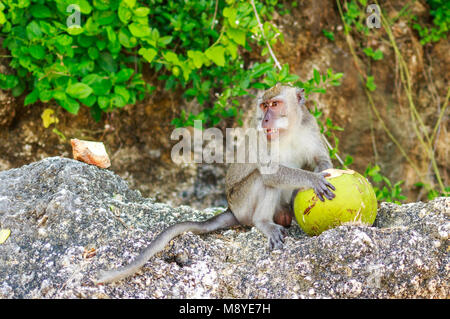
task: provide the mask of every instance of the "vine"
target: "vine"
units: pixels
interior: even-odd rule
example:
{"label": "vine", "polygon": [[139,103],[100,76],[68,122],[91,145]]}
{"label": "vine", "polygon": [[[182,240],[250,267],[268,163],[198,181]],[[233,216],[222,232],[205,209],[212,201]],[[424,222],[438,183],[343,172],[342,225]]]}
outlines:
{"label": "vine", "polygon": [[[432,142],[435,135],[429,136],[424,123],[414,103],[410,77],[408,67],[401,53],[396,44],[395,38],[392,33],[390,27],[391,23],[381,11],[380,14],[382,26],[388,36],[390,46],[393,48],[396,58],[400,65],[401,82],[407,96],[411,115],[411,120],[416,136],[432,164],[433,170],[440,189],[440,193],[433,189],[431,182],[420,182],[418,185],[425,187],[429,194],[434,194],[434,197],[440,195],[448,195],[448,189],[443,184],[435,158]],[[356,1],[346,2],[347,12],[344,13],[340,0],[338,0],[336,1],[339,13],[344,24],[345,37],[359,74],[360,79],[362,83],[366,83],[365,90],[371,110],[388,136],[394,143],[404,157],[415,171],[420,180],[426,180],[426,178],[395,137],[386,125],[373,101],[372,92],[376,90],[376,86],[374,81],[374,77],[365,73],[359,66],[362,64],[356,53],[350,33],[351,29],[351,24],[359,25],[356,30],[366,34],[365,26],[364,28],[361,23],[354,23],[354,19],[358,19],[362,17],[355,14],[357,6]],[[367,56],[375,60],[379,60],[383,58],[382,52],[378,54],[372,49],[366,48],[362,50]],[[447,106],[446,102],[436,124],[433,132],[437,131],[443,116],[443,112]],[[365,172],[373,172],[370,166]],[[364,5],[364,1],[360,1]],[[400,184],[396,184],[398,188]]]}

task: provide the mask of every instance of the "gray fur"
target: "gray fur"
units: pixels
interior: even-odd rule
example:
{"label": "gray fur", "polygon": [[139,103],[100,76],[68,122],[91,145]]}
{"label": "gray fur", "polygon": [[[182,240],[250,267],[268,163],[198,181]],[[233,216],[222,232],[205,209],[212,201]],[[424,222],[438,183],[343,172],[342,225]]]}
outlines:
{"label": "gray fur", "polygon": [[[233,163],[228,169],[226,179],[226,193],[229,207],[227,211],[204,222],[185,222],[173,225],[162,232],[132,263],[118,269],[101,273],[97,283],[104,283],[116,281],[132,275],[140,269],[153,255],[162,250],[169,241],[180,234],[189,231],[199,234],[205,233],[239,224],[255,226],[269,238],[269,249],[278,249],[282,247],[286,233],[284,227],[274,223],[274,217],[279,209],[289,206],[294,192],[300,188],[313,188],[320,198],[324,196],[330,199],[335,195],[327,188],[332,188],[320,171],[332,167],[328,152],[321,138],[318,126],[314,118],[305,108],[303,90],[278,85],[264,93],[257,103],[257,118],[261,119],[265,116],[259,106],[261,100],[274,98],[282,99],[287,107],[287,118],[289,122],[285,136],[279,140],[280,150],[278,164],[278,170],[269,174],[264,173],[263,166],[259,163]],[[305,166],[313,168],[318,172],[304,171]],[[244,144],[245,152],[249,152],[248,145]],[[261,128],[260,119],[256,127]]]}

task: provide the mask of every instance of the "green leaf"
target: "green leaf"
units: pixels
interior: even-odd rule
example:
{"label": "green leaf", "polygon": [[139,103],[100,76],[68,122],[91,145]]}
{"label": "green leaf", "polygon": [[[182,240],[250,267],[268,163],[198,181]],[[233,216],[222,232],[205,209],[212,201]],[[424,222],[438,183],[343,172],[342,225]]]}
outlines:
{"label": "green leaf", "polygon": [[66,34],[63,34],[56,37],[56,41],[61,45],[64,46],[68,46],[72,43],[73,39],[73,38]]}
{"label": "green leaf", "polygon": [[33,58],[38,59],[38,60],[44,58],[45,56],[45,48],[39,45],[33,45],[29,47],[29,52]]}
{"label": "green leaf", "polygon": [[126,7],[121,5],[118,10],[118,14],[120,21],[121,21],[125,24],[129,23],[128,22],[131,18],[132,17],[132,13],[129,8]]}
{"label": "green leaf", "polygon": [[120,43],[121,44],[125,47],[128,48],[132,48],[136,46],[137,44],[137,39],[134,37],[132,35],[127,29],[123,28],[121,28],[119,32],[118,38]]}
{"label": "green leaf", "polygon": [[181,63],[180,66],[182,68],[183,72],[183,76],[186,82],[187,81],[188,81],[190,75],[192,71],[192,68],[188,66],[190,65],[187,63]]}
{"label": "green leaf", "polygon": [[23,93],[25,89],[25,85],[24,82],[20,82],[16,85],[18,86],[13,87],[11,92],[14,97],[18,97],[19,96]]}
{"label": "green leaf", "polygon": [[204,57],[203,52],[199,51],[198,51],[189,50],[187,53],[189,58],[192,59],[193,62],[195,67],[197,68],[201,68],[204,62]]}
{"label": "green leaf", "polygon": [[81,102],[87,106],[90,107],[94,105],[97,99],[96,96],[91,94],[91,96],[90,94],[87,98],[81,99],[80,100]]}
{"label": "green leaf", "polygon": [[315,70],[314,68],[313,73],[314,82],[318,85],[320,84],[320,74],[316,68]]}
{"label": "green leaf", "polygon": [[97,40],[99,41],[96,41],[96,45],[99,50],[102,51],[104,50],[107,44],[106,41],[101,40]]}
{"label": "green leaf", "polygon": [[71,5],[72,4],[76,4],[79,5],[81,13],[87,15],[91,13],[92,9],[92,8],[90,4],[87,0],[70,0]]}
{"label": "green leaf", "polygon": [[105,95],[109,92],[112,87],[112,83],[110,79],[109,78],[105,78],[97,74],[89,74],[82,79],[82,82],[92,88],[94,94],[98,96],[99,95]]}
{"label": "green leaf", "polygon": [[116,73],[117,71],[117,64],[109,52],[101,52],[98,60],[97,61],[97,62],[101,69],[108,73]]}
{"label": "green leaf", "polygon": [[40,27],[37,22],[33,20],[27,25],[26,29],[26,33],[29,40],[36,40],[41,39],[42,35],[42,31],[41,31]]}
{"label": "green leaf", "polygon": [[264,64],[260,64],[253,67],[251,75],[251,78],[255,79],[258,78],[269,71],[273,69],[273,66],[270,64],[262,63]]}
{"label": "green leaf", "polygon": [[136,0],[122,0],[122,3],[126,4],[129,8],[134,8],[134,7],[136,4]]}
{"label": "green leaf", "polygon": [[151,48],[140,48],[138,52],[141,56],[143,56],[145,60],[149,63],[151,63],[157,54],[157,51]]}
{"label": "green leaf", "polygon": [[128,90],[125,87],[121,86],[115,86],[114,91],[115,93],[119,95],[124,99],[124,103],[126,104],[129,100],[130,98],[130,94]]}
{"label": "green leaf", "polygon": [[110,5],[110,0],[94,0],[93,3],[94,7],[98,9],[99,10],[105,10],[109,9],[111,4]]}
{"label": "green leaf", "polygon": [[375,60],[379,60],[383,59],[383,52],[380,50],[376,50],[373,55],[372,58]]}
{"label": "green leaf", "polygon": [[376,87],[375,83],[374,82],[374,77],[372,76],[368,76],[367,79],[366,85],[367,89],[369,89],[371,91],[375,91]]}
{"label": "green leaf", "polygon": [[111,26],[107,26],[105,29],[107,34],[108,40],[111,42],[115,42],[117,40],[117,36],[115,32],[114,31]]}
{"label": "green leaf", "polygon": [[39,92],[39,99],[43,102],[48,102],[53,96],[53,92],[50,90],[41,89]]}
{"label": "green leaf", "polygon": [[288,76],[289,72],[289,66],[288,64],[284,64],[282,67],[282,68],[279,74],[278,79],[281,80],[279,81],[284,80],[284,78]]}
{"label": "green leaf", "polygon": [[69,33],[71,35],[78,35],[82,33],[83,33],[84,30],[83,27],[77,26],[78,25],[73,25],[67,28],[67,33]]}
{"label": "green leaf", "polygon": [[225,59],[224,55],[225,49],[223,46],[219,45],[213,47],[208,49],[205,51],[205,55],[216,64],[219,66],[224,66],[225,64]]}
{"label": "green leaf", "polygon": [[163,55],[164,59],[168,62],[175,65],[179,65],[180,63],[180,62],[176,53],[169,51],[167,51],[163,53]]}
{"label": "green leaf", "polygon": [[83,26],[85,31],[87,35],[92,36],[97,35],[102,32],[102,29],[98,23],[91,17],[89,17],[86,22]]}
{"label": "green leaf", "polygon": [[99,96],[98,99],[98,104],[101,109],[106,109],[110,104],[110,99],[106,96]]}
{"label": "green leaf", "polygon": [[229,53],[231,55],[232,59],[236,59],[237,58],[238,48],[237,44],[231,41],[229,41],[225,48],[227,53]]}
{"label": "green leaf", "polygon": [[1,10],[0,13],[0,25],[2,25],[7,22],[7,20],[3,12]]}
{"label": "green leaf", "polygon": [[366,47],[368,48],[364,48],[363,51],[367,56],[371,57],[373,54],[373,49],[370,47]]}
{"label": "green leaf", "polygon": [[99,52],[97,48],[93,46],[91,47],[89,47],[88,52],[89,57],[93,60],[96,60],[99,56]]}
{"label": "green leaf", "polygon": [[335,40],[334,33],[332,31],[328,31],[324,29],[322,31],[325,37],[326,37],[330,40],[333,41]]}
{"label": "green leaf", "polygon": [[60,90],[54,90],[52,96],[54,99],[59,100],[66,99],[67,97],[67,96],[64,91]]}
{"label": "green leaf", "polygon": [[128,81],[134,72],[134,70],[130,68],[123,68],[114,76],[116,83],[120,83]]}
{"label": "green leaf", "polygon": [[135,22],[128,25],[128,28],[132,35],[139,38],[149,36],[151,32],[150,28],[147,26],[142,25]]}
{"label": "green leaf", "polygon": [[352,164],[354,160],[352,156],[348,155],[347,155],[344,161],[344,166],[348,166]]}
{"label": "green leaf", "polygon": [[122,95],[116,94],[115,93],[111,99],[112,105],[117,107],[120,108],[124,107],[126,104],[125,98]]}
{"label": "green leaf", "polygon": [[228,34],[230,38],[238,44],[244,46],[245,46],[246,38],[246,32],[241,29],[237,29],[231,28],[227,30],[227,36]]}
{"label": "green leaf", "polygon": [[165,36],[158,39],[158,44],[163,47],[164,47],[170,43],[172,41],[173,37],[171,36]]}
{"label": "green leaf", "polygon": [[35,88],[32,92],[27,95],[24,101],[24,105],[26,106],[35,103],[37,100],[39,95],[39,91],[36,89]]}
{"label": "green leaf", "polygon": [[139,17],[145,17],[150,13],[150,9],[146,7],[140,7],[134,10],[134,15],[138,16]]}
{"label": "green leaf", "polygon": [[58,100],[59,104],[70,113],[75,114],[75,116],[78,112],[80,107],[80,104],[75,100],[69,97],[66,97],[68,98],[62,100]]}
{"label": "green leaf", "polygon": [[88,97],[93,91],[93,89],[88,85],[84,83],[80,82],[78,82],[67,87],[66,91],[65,92],[69,95],[74,98],[83,99]]}
{"label": "green leaf", "polygon": [[5,89],[11,89],[18,85],[19,84],[19,80],[17,76],[13,75],[9,75],[1,74],[0,72],[0,88]]}
{"label": "green leaf", "polygon": [[93,17],[95,18],[95,22],[99,24],[100,25],[111,25],[116,20],[117,22],[117,15],[112,11],[101,11],[97,12],[94,12]]}
{"label": "green leaf", "polygon": [[290,82],[294,82],[298,80],[299,78],[300,77],[294,74],[290,74],[283,79],[283,80],[285,83]]}
{"label": "green leaf", "polygon": [[235,26],[236,24],[237,9],[232,7],[226,7],[223,11],[223,16],[228,18],[228,21],[231,26]]}
{"label": "green leaf", "polygon": [[383,54],[381,50],[377,50],[374,52],[372,48],[368,47],[369,48],[364,48],[363,51],[365,54],[375,60],[379,60],[383,59]]}
{"label": "green leaf", "polygon": [[41,4],[35,4],[30,7],[30,11],[31,15],[35,18],[47,18],[51,17],[51,13],[50,9],[46,6]]}

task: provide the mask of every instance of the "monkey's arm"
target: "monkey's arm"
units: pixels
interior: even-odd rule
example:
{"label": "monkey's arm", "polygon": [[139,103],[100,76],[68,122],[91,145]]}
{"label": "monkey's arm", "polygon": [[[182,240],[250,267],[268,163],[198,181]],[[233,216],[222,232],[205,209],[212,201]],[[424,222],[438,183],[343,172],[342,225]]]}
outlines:
{"label": "monkey's arm", "polygon": [[329,155],[328,147],[326,146],[326,142],[324,136],[320,136],[322,146],[323,146],[320,152],[314,159],[316,166],[314,170],[316,172],[320,172],[322,171],[333,167],[330,156]]}
{"label": "monkey's arm", "polygon": [[116,270],[106,271],[100,271],[100,277],[95,284],[113,282],[119,280],[134,274],[155,254],[164,249],[167,243],[175,237],[185,232],[190,231],[199,234],[211,232],[216,230],[240,224],[229,209],[228,210],[203,222],[184,222],[173,225],[169,227],[156,237],[144,251],[134,260],[131,263]]}
{"label": "monkey's arm", "polygon": [[227,193],[235,186],[244,180],[248,178],[254,171],[258,169],[257,165],[253,163],[234,163],[232,164],[231,164],[227,171],[225,182],[226,190]]}
{"label": "monkey's arm", "polygon": [[334,198],[335,196],[331,190],[335,190],[335,187],[324,178],[330,174],[326,173],[317,173],[295,168],[288,167],[283,165],[279,165],[278,169],[275,173],[269,174],[261,174],[263,182],[266,186],[281,188],[290,188],[294,189],[299,188],[312,188],[315,192],[321,201],[324,201],[323,196],[330,200]]}
{"label": "monkey's arm", "polygon": [[316,168],[315,166],[314,172],[320,172],[333,167],[332,163],[328,155],[327,156],[323,156],[315,158]]}

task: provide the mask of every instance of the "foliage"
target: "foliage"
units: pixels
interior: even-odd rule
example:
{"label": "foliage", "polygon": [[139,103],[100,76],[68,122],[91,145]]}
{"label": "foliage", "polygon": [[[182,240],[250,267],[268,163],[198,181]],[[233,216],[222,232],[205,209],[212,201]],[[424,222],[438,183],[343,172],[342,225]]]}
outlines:
{"label": "foliage", "polygon": [[334,41],[335,41],[334,33],[332,31],[328,31],[324,29],[323,28],[322,32],[326,38],[327,37],[329,40]]}
{"label": "foliage", "polygon": [[366,88],[371,91],[375,91],[376,90],[376,86],[374,82],[374,77],[372,76],[367,76],[366,83]]}
{"label": "foliage", "polygon": [[357,1],[353,0],[345,3],[345,5],[347,10],[344,13],[344,18],[345,24],[344,26],[346,34],[350,32],[353,25],[355,27],[357,32],[360,32],[367,36],[370,30],[366,25],[366,19],[367,17],[365,12],[365,8],[367,5],[367,0],[361,0]]}
{"label": "foliage", "polygon": [[[144,94],[149,88],[144,82],[139,70],[128,67],[136,59],[130,51],[137,42],[136,38],[132,37],[123,16],[117,13],[128,10],[130,20],[139,21],[147,12],[131,1],[124,2],[114,1],[62,1],[23,0],[17,1],[6,0],[4,3],[7,10],[0,35],[5,38],[3,46],[11,52],[10,66],[16,70],[16,74],[5,76],[10,78],[8,85],[0,85],[4,89],[12,89],[13,95],[18,96],[24,92],[28,93],[23,104],[28,105],[38,101],[47,102],[54,100],[70,113],[77,114],[81,104],[91,107],[92,114],[98,119],[101,112],[125,106],[143,98]],[[71,13],[65,11],[71,3],[77,4],[84,19],[81,27],[67,27],[66,21]]]}
{"label": "foliage", "polygon": [[[363,70],[361,67],[357,67],[361,81],[365,81],[366,92],[371,110],[376,117],[381,123],[385,131],[411,165],[418,175],[421,175],[419,169],[411,159],[387,127],[379,113],[373,99],[371,92],[376,91],[375,79],[370,69],[370,64],[371,60],[379,60],[383,59],[383,54],[381,50],[375,50],[369,47],[364,48],[363,43],[367,45],[369,29],[365,27],[365,8],[368,2],[359,0],[345,1],[344,11],[340,1],[338,0],[337,5],[341,18],[344,23],[344,29],[347,36],[346,39],[353,57],[355,63],[357,66],[361,57],[356,50],[361,48],[363,53],[370,58],[367,62],[367,70]],[[427,190],[429,199],[437,196],[444,195],[448,196],[447,188],[443,185],[435,160],[434,152],[431,145],[433,137],[428,136],[426,133],[422,136],[421,132],[416,126],[423,126],[423,122],[420,116],[417,112],[412,93],[407,77],[409,77],[408,68],[402,55],[396,43],[391,27],[395,21],[401,17],[405,17],[407,21],[410,21],[412,15],[408,8],[413,3],[409,2],[402,7],[396,16],[380,12],[383,16],[381,20],[382,27],[389,39],[388,43],[394,50],[396,61],[400,66],[402,75],[401,80],[405,93],[408,97],[409,106],[415,119],[413,123],[419,141],[424,148],[433,166],[434,173],[440,189],[440,191],[435,190],[430,184],[435,184],[429,180],[428,183],[419,183]],[[394,185],[385,177],[379,173],[379,167],[373,167],[369,166],[367,170],[367,174],[372,174],[376,180],[382,182],[382,185],[377,186],[377,195],[384,200],[393,200],[397,202],[405,198],[400,194],[401,190],[400,186],[402,182],[395,183]],[[439,26],[440,31],[435,33],[445,38],[448,29],[449,3],[441,1],[431,1],[429,3],[432,10],[431,15],[435,17],[434,23]],[[422,39],[421,43],[423,44],[428,40]],[[387,42],[384,38],[379,40]],[[360,41],[351,41],[356,39]],[[439,125],[439,119],[436,125]],[[437,36],[434,40],[438,40]]]}
{"label": "foliage", "polygon": [[385,176],[380,173],[380,168],[377,164],[373,166],[369,164],[364,174],[365,177],[369,177],[372,181],[374,190],[378,201],[382,201],[393,202],[398,204],[402,201],[407,197],[401,194],[402,190],[400,186],[404,181],[398,181],[393,185],[391,181]]}
{"label": "foliage", "polygon": [[[157,74],[159,80],[164,82],[166,89],[183,88],[187,99],[196,98],[201,105],[210,100],[211,92],[222,91],[218,101],[204,112],[205,119],[213,125],[223,118],[237,115],[236,100],[228,104],[228,99],[245,94],[245,89],[251,87],[249,74],[255,71],[242,69],[243,61],[238,49],[252,51],[251,44],[257,45],[263,42],[250,4],[246,1],[230,0],[218,2],[217,17],[220,30],[216,31],[215,10],[215,1],[188,1],[181,7],[179,1],[93,0],[57,0],[51,1],[35,0],[5,1],[0,7],[1,36],[5,39],[3,44],[11,53],[10,65],[17,73],[13,75],[0,75],[0,88],[11,89],[15,97],[26,92],[25,105],[38,101],[47,102],[54,100],[69,112],[76,114],[82,104],[90,107],[94,116],[98,119],[102,111],[108,111],[134,103],[154,89],[143,80],[142,72],[145,63]],[[274,25],[266,22],[264,26],[266,37],[272,45],[279,40],[283,40],[282,35]],[[66,21],[73,18],[74,11],[66,12],[70,4],[77,4],[81,12],[81,25],[68,27]],[[270,1],[269,6],[257,1],[257,7],[262,18],[269,15],[278,1]],[[250,80],[257,80],[253,75]]]}
{"label": "foliage", "polygon": [[364,47],[363,51],[366,55],[376,61],[379,60],[383,59],[383,52],[380,50],[373,51],[373,49],[369,47],[365,48]]}
{"label": "foliage", "polygon": [[[205,0],[185,2],[183,7],[178,1],[153,0],[148,2],[132,0],[22,0],[18,1],[6,0],[0,8],[1,36],[5,38],[3,45],[12,53],[10,65],[17,73],[8,75],[0,74],[0,88],[11,89],[15,96],[26,93],[25,106],[39,101],[46,102],[55,101],[70,113],[77,114],[82,104],[90,108],[93,116],[99,120],[101,113],[135,103],[155,88],[144,81],[142,71],[147,64],[157,76],[157,80],[165,83],[165,89],[182,88],[186,100],[195,99],[205,108],[197,114],[183,112],[172,122],[176,127],[192,125],[194,120],[202,120],[208,126],[213,126],[228,117],[240,117],[237,98],[248,94],[250,89],[264,89],[278,82],[305,86],[308,91],[324,92],[325,88],[314,88],[315,83],[319,84],[317,72],[313,82],[300,83],[296,75],[290,74],[288,64],[279,71],[275,70],[265,40],[271,45],[284,40],[281,32],[270,22],[263,23],[264,33],[263,37],[250,3],[242,0],[212,1]],[[279,9],[285,7],[276,0],[255,3],[261,18],[269,18],[275,7]],[[240,51],[251,51],[261,47],[261,57],[267,56],[267,61],[254,63],[247,68]],[[80,26],[68,26],[75,12],[68,10],[70,4],[77,4],[81,14]],[[333,85],[338,85],[339,80],[326,78]]]}
{"label": "foliage", "polygon": [[429,185],[426,184],[422,182],[418,182],[413,185],[419,188],[425,188],[427,191],[427,198],[430,200],[440,196],[446,196],[446,197],[450,196],[450,186],[445,187],[445,188],[444,192],[440,192],[434,189]]}
{"label": "foliage", "polygon": [[[449,29],[450,23],[450,2],[446,0],[427,0],[430,7],[430,14],[433,18],[433,27],[429,28],[418,23],[413,23],[413,28],[418,31],[419,35],[421,38],[420,43],[423,45],[432,42],[436,42],[442,39],[447,38],[447,34]],[[417,17],[413,17],[414,20],[417,21]]]}
{"label": "foliage", "polygon": [[[343,77],[343,73],[333,73],[333,69],[328,68],[326,73],[321,75],[317,69],[313,69],[313,77],[305,82],[298,81],[294,84],[299,87],[304,88],[306,97],[311,93],[326,93],[326,88],[331,85],[332,86],[338,86],[341,84],[339,80]],[[344,129],[334,124],[330,118],[326,118],[325,125],[320,118],[324,113],[318,109],[314,100],[315,109],[310,113],[315,117],[318,124],[320,128],[321,133],[325,134],[328,137],[332,137],[334,140],[335,146],[329,150],[331,158],[336,159],[336,155],[339,151],[338,149],[339,143],[339,139],[334,133],[334,131],[343,131]]]}

